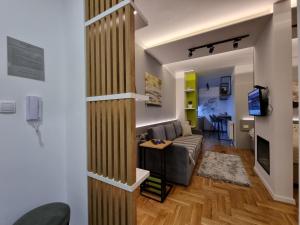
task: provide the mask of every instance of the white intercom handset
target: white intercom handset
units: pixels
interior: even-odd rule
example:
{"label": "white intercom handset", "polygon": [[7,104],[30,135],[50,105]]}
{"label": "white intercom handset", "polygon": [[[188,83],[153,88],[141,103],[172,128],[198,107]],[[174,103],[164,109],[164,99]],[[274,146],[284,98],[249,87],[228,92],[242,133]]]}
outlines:
{"label": "white intercom handset", "polygon": [[29,122],[40,122],[42,119],[42,101],[40,97],[34,96],[27,96],[26,99],[26,120]]}
{"label": "white intercom handset", "polygon": [[43,145],[41,138],[41,134],[39,128],[41,124],[42,120],[42,100],[40,97],[34,96],[27,96],[26,99],[26,119],[29,124],[34,128],[39,138],[40,144]]}

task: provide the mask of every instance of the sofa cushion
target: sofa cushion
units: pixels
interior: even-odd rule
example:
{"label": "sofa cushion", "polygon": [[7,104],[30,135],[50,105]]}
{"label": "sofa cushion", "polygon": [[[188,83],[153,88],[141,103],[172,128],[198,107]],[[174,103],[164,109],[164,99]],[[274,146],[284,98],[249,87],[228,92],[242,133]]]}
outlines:
{"label": "sofa cushion", "polygon": [[168,140],[174,140],[176,137],[176,132],[173,124],[171,123],[169,124],[168,124],[164,126],[165,130],[166,138]]}
{"label": "sofa cushion", "polygon": [[198,160],[196,158],[198,154],[197,154],[200,149],[203,137],[202,135],[193,135],[189,136],[181,137],[175,139],[173,142],[175,144],[179,145],[184,146],[188,149],[190,158],[194,165],[196,162],[194,161]]}
{"label": "sofa cushion", "polygon": [[165,128],[162,126],[155,126],[157,127],[153,127],[148,130],[148,132],[150,136],[150,138],[155,139],[167,140],[166,139]]}
{"label": "sofa cushion", "polygon": [[174,126],[177,138],[178,137],[182,136],[182,127],[181,122],[177,120],[177,121],[174,122]]}

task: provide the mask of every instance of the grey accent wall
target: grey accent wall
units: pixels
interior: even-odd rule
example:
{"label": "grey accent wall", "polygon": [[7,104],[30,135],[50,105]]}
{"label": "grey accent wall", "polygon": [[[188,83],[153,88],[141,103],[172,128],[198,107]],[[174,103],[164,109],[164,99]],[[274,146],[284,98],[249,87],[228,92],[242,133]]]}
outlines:
{"label": "grey accent wall", "polygon": [[141,126],[145,124],[154,123],[166,120],[172,120],[176,118],[176,81],[173,75],[167,70],[155,59],[150,55],[145,52],[143,48],[136,44],[136,51],[135,49],[136,57],[136,83],[137,93],[141,94],[145,94],[145,80],[144,82],[145,73],[147,72],[157,76],[162,80],[162,107],[152,106],[148,106],[143,102],[137,102],[136,107],[136,118],[137,126]]}

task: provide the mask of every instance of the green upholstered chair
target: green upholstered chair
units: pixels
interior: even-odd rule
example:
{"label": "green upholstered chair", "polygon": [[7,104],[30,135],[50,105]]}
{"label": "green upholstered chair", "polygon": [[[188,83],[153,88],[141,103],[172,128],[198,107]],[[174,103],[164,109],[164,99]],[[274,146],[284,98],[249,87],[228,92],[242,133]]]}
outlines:
{"label": "green upholstered chair", "polygon": [[14,225],[67,225],[69,224],[70,216],[70,208],[67,204],[63,203],[52,203],[44,205],[34,209],[22,216],[19,220],[14,223]]}

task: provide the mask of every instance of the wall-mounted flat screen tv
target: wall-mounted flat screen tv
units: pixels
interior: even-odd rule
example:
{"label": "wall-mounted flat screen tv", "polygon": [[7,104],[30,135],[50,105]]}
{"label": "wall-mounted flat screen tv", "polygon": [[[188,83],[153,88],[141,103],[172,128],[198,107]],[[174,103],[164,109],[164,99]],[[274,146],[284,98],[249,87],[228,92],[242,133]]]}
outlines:
{"label": "wall-mounted flat screen tv", "polygon": [[262,93],[262,90],[258,88],[255,88],[255,89],[248,93],[248,105],[249,115],[254,116],[266,116],[267,114],[268,102],[267,98],[264,97]]}

